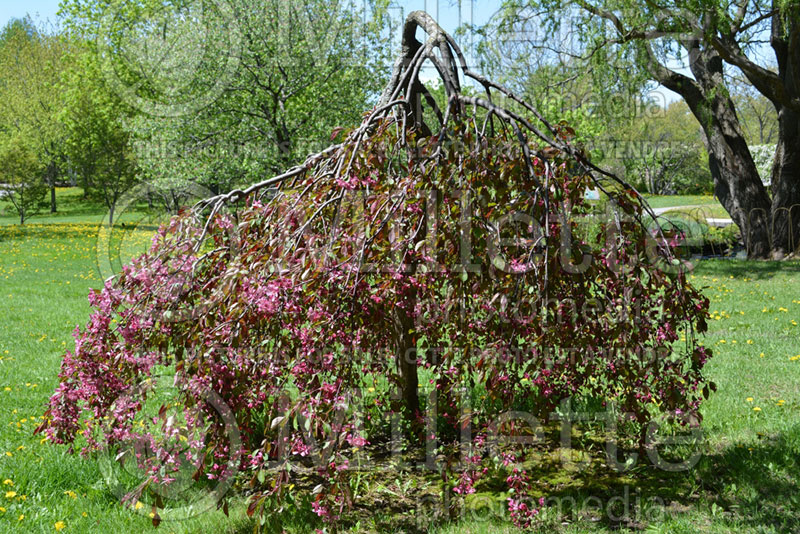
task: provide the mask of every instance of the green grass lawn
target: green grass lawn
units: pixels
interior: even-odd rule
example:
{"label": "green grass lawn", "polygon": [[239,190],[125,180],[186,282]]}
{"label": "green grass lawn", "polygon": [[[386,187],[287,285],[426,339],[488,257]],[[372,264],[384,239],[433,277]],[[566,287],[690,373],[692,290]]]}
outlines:
{"label": "green grass lawn", "polygon": [[[708,195],[678,195],[660,196],[646,195],[645,197],[652,208],[676,208],[676,211],[683,211],[695,218],[699,217],[726,218],[730,218],[730,216],[715,197]],[[691,208],[680,210],[683,206],[692,206]]]}
{"label": "green grass lawn", "polygon": [[648,202],[653,208],[662,208],[679,206],[702,205],[714,205],[719,203],[712,195],[644,195]]}
{"label": "green grass lawn", "polygon": [[[705,444],[699,465],[685,473],[670,473],[653,469],[643,462],[630,474],[612,475],[600,465],[600,448],[590,468],[577,472],[555,464],[544,481],[548,494],[576,500],[557,518],[554,509],[544,511],[545,532],[625,532],[627,524],[616,522],[593,505],[629,493],[631,502],[660,497],[666,507],[642,506],[650,514],[627,526],[665,533],[725,532],[800,533],[800,357],[800,308],[800,263],[704,261],[695,269],[692,282],[704,287],[714,312],[704,344],[714,348],[715,355],[706,369],[719,388],[704,407]],[[56,525],[73,533],[154,532],[147,516],[125,509],[106,487],[97,461],[70,454],[66,448],[49,444],[32,434],[56,383],[61,355],[73,345],[72,330],[88,318],[87,290],[102,285],[96,258],[99,212],[48,217],[45,224],[0,225],[0,292],[4,303],[0,328],[0,532],[56,532]],[[187,521],[162,523],[157,532],[251,533],[253,526],[245,514],[245,499],[238,499],[230,509],[230,519],[217,510]],[[504,532],[514,531],[507,523],[482,521],[478,512],[459,523],[434,528],[442,534]],[[389,503],[406,482],[400,479],[367,487],[367,495]],[[391,513],[369,508],[353,533],[374,530],[374,524],[392,524]],[[123,257],[146,245],[148,229],[135,228],[124,236]],[[312,527],[297,521],[283,526],[288,532],[306,532]],[[502,494],[489,497],[502,504]]]}

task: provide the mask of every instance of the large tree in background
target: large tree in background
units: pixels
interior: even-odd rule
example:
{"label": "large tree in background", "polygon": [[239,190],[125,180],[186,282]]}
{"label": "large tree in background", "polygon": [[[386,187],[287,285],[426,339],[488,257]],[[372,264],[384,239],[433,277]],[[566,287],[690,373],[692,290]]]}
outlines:
{"label": "large tree in background", "polygon": [[[738,1],[727,11],[716,11],[709,6],[706,11],[685,17],[695,31],[702,32],[704,38],[725,61],[739,68],[756,89],[774,104],[778,117],[778,137],[772,179],[771,230],[774,250],[778,254],[794,251],[800,244],[800,3],[796,0]],[[757,29],[765,22],[769,22],[769,39],[777,65],[777,73],[761,62],[754,43],[758,37]]]}
{"label": "large tree in background", "polygon": [[338,125],[359,122],[362,110],[373,104],[388,74],[383,56],[391,50],[383,38],[385,1],[372,2],[367,25],[364,13],[354,11],[352,1],[232,0],[224,4],[229,11],[201,10],[200,2],[117,2],[68,0],[63,7],[69,24],[92,42],[105,64],[106,77],[139,112],[131,124],[138,160],[148,182],[169,191],[196,181],[214,192],[253,182],[297,162],[329,141],[332,130]]}
{"label": "large tree in background", "polygon": [[50,211],[56,212],[55,184],[64,170],[66,130],[58,117],[63,108],[64,96],[61,85],[62,76],[68,65],[72,43],[66,35],[44,27],[37,27],[30,18],[10,23],[0,37],[0,119],[8,135],[26,137],[26,145],[33,147],[44,169],[44,178],[50,189]]}
{"label": "large tree in background", "polygon": [[638,74],[622,63],[604,63],[596,75],[593,63],[584,61],[565,46],[570,35],[554,35],[549,29],[540,25],[538,14],[514,11],[512,17],[502,17],[479,29],[482,37],[479,47],[482,69],[492,73],[536,105],[539,111],[553,124],[564,120],[579,132],[577,140],[589,149],[594,162],[618,174],[642,191],[654,194],[698,193],[712,190],[709,171],[700,126],[682,102],[667,106],[662,94],[653,90],[652,82]]}
{"label": "large tree in background", "polygon": [[[795,202],[791,193],[798,179],[789,160],[776,166],[778,177],[773,179],[775,195],[771,200],[762,182],[750,152],[729,91],[725,83],[724,61],[738,61],[738,66],[744,66],[745,52],[756,47],[766,24],[779,27],[779,31],[773,31],[773,42],[777,51],[792,38],[786,30],[796,18],[795,2],[784,3],[783,7],[766,8],[757,2],[739,2],[726,9],[717,2],[696,2],[689,6],[682,2],[653,3],[634,0],[615,2],[600,0],[546,0],[538,2],[512,0],[507,3],[507,20],[512,20],[522,12],[532,12],[557,32],[567,20],[576,29],[570,50],[593,67],[596,74],[613,79],[609,69],[626,66],[630,72],[657,82],[682,96],[703,128],[716,194],[742,232],[750,257],[782,256],[791,247],[790,238],[800,233],[788,227],[785,206]],[[786,76],[764,74],[758,73],[771,80],[777,93],[790,94]],[[672,66],[687,60],[689,72],[685,74]],[[781,129],[780,138],[791,134],[791,128],[788,124]],[[786,150],[788,140],[779,142]],[[788,69],[779,66],[779,73]]]}
{"label": "large tree in background", "polygon": [[108,210],[108,223],[113,225],[115,209],[120,198],[138,182],[139,174],[130,139],[125,123],[131,119],[133,111],[115,94],[104,83],[97,56],[83,44],[76,52],[74,64],[65,75],[65,106],[60,119],[67,129],[66,152],[71,165],[81,176],[86,191],[102,199]]}

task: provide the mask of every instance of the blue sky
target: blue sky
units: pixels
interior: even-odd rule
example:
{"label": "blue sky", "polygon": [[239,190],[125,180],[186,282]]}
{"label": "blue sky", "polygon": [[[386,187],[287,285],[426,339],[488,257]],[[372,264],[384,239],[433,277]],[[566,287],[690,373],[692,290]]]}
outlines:
{"label": "blue sky", "polygon": [[52,22],[55,22],[56,14],[58,10],[59,0],[26,0],[22,1],[12,0],[3,0],[0,4],[0,23],[4,26],[13,18],[22,18],[27,14],[43,20],[48,19]]}
{"label": "blue sky", "polygon": [[[21,18],[27,14],[38,15],[42,19],[49,19],[54,22],[58,10],[59,0],[26,0],[22,1],[10,0],[4,0],[0,5],[0,24],[5,25],[11,18]],[[447,30],[453,30],[458,24],[458,0],[395,0],[394,4],[403,8],[405,13],[418,9],[425,9],[435,16],[437,9],[440,22]],[[462,0],[462,21],[468,22],[474,13],[475,23],[483,23],[496,11],[500,0]]]}
{"label": "blue sky", "polygon": [[[396,8],[396,16],[404,17],[411,11],[420,9],[425,10],[435,17],[446,31],[453,32],[458,26],[460,21],[464,23],[484,24],[499,8],[502,0],[435,0],[394,0],[393,4]],[[0,5],[0,22],[3,26],[13,18],[19,18],[29,14],[38,19],[56,22],[58,8],[60,0],[32,0],[16,1],[1,0]],[[667,101],[675,100],[678,96],[663,88]],[[462,43],[462,48],[468,48],[467,43]],[[461,11],[459,16],[459,2],[461,6]]]}

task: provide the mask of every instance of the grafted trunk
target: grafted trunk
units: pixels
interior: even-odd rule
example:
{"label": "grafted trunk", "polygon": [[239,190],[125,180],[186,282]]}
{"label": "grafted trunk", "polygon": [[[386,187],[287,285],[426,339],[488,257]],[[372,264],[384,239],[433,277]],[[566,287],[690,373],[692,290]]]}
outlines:
{"label": "grafted trunk", "polygon": [[400,391],[404,417],[412,423],[412,428],[416,427],[416,422],[421,413],[418,394],[419,382],[417,365],[416,344],[414,338],[414,321],[411,315],[412,309],[395,308],[395,330],[396,358],[400,380]]}

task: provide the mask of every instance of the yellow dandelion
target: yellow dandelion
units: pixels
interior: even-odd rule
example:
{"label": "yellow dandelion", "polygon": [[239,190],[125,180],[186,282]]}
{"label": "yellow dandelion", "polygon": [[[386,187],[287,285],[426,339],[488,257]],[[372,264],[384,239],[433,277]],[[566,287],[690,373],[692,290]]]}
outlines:
{"label": "yellow dandelion", "polygon": [[72,490],[68,490],[63,493],[66,495],[67,495],[73,499],[75,499],[77,498],[77,494],[73,491]]}
{"label": "yellow dandelion", "polygon": [[7,511],[6,508],[2,507],[0,507],[0,513],[5,513]]}
{"label": "yellow dandelion", "polygon": [[13,486],[14,485],[13,481],[9,479],[5,479],[3,482],[3,485]]}
{"label": "yellow dandelion", "polygon": [[760,355],[761,358],[764,358],[765,357],[765,353],[763,352],[761,352]]}
{"label": "yellow dandelion", "polygon": [[749,339],[745,342],[749,345],[752,345],[754,343],[752,339]]}
{"label": "yellow dandelion", "polygon": [[25,515],[24,514],[20,514],[18,518],[18,521],[22,521],[25,517]]}
{"label": "yellow dandelion", "polygon": [[60,531],[64,529],[66,525],[65,525],[64,521],[58,521],[54,524],[54,528],[58,531]]}
{"label": "yellow dandelion", "polygon": [[143,506],[143,504],[139,501],[138,500],[134,506],[134,509],[138,510],[142,508]]}
{"label": "yellow dandelion", "polygon": [[748,397],[747,396],[746,401],[751,403],[754,400],[753,397]]}
{"label": "yellow dandelion", "polygon": [[5,498],[8,499],[12,499],[18,494],[14,491],[9,491],[5,493]]}
{"label": "yellow dandelion", "polygon": [[761,408],[757,406],[756,405],[753,409],[754,412],[760,412],[761,410]]}

